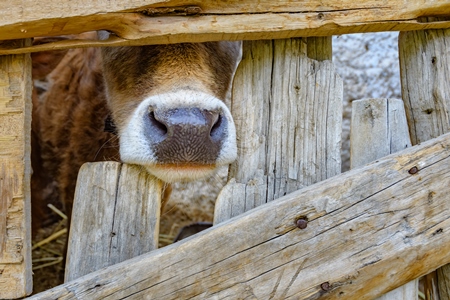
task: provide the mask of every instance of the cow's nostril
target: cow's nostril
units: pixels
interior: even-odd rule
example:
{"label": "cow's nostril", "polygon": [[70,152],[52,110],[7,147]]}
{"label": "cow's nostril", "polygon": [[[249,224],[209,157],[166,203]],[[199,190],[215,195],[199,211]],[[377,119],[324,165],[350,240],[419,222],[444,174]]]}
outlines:
{"label": "cow's nostril", "polygon": [[223,122],[222,117],[220,114],[218,114],[210,131],[210,136],[213,140],[217,140],[221,138],[223,130],[222,131],[222,126],[221,126]]}
{"label": "cow's nostril", "polygon": [[227,118],[221,112],[202,109],[194,107],[185,107],[169,109],[154,109],[151,107],[148,112],[147,123],[146,130],[149,144],[155,155],[159,163],[185,163],[214,164],[221,150],[222,144],[227,136]]}
{"label": "cow's nostril", "polygon": [[165,124],[164,124],[158,120],[157,120],[153,111],[150,111],[148,115],[150,123],[150,124],[155,131],[157,132],[154,132],[160,135],[160,136],[164,136],[166,135],[168,130]]}

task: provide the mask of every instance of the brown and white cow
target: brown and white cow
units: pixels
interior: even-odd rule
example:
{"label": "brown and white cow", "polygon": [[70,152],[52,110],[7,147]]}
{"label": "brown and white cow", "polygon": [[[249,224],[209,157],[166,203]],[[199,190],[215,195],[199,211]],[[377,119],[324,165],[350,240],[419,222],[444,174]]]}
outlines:
{"label": "brown and white cow", "polygon": [[[209,176],[219,167],[231,163],[236,157],[236,139],[233,119],[224,102],[230,94],[231,83],[241,56],[241,42],[222,41],[218,42],[144,46],[78,49],[69,50],[48,76],[49,87],[35,104],[33,130],[37,142],[34,148],[34,173],[32,179],[32,197],[42,197],[42,190],[47,190],[48,197],[59,197],[66,206],[66,210],[70,214],[78,169],[85,162],[108,160],[120,160],[126,163],[142,165],[150,173],[166,182],[195,180]],[[111,117],[117,129],[117,135],[105,131],[105,121]],[[35,55],[33,69],[37,75],[46,64],[39,64],[39,55]]]}
{"label": "brown and white cow", "polygon": [[240,55],[240,43],[223,41],[197,44],[182,44],[129,47],[103,48],[102,52],[107,101],[119,132],[121,161],[142,165],[152,174],[167,182],[193,180],[210,175],[217,167],[231,163],[236,157],[235,129],[232,117],[224,102],[230,90],[231,83]]}

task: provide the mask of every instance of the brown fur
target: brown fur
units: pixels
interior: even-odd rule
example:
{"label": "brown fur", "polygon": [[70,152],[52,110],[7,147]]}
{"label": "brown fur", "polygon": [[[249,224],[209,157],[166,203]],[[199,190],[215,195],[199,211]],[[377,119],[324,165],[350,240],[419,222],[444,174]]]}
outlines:
{"label": "brown fur", "polygon": [[[82,163],[107,160],[119,160],[118,136],[104,131],[105,119],[112,113],[114,121],[118,127],[123,125],[140,102],[146,97],[182,88],[205,91],[220,99],[225,99],[234,66],[232,56],[238,56],[237,52],[224,51],[227,44],[217,43],[193,44],[95,49],[75,49],[64,52],[45,53],[48,57],[36,55],[33,59],[33,74],[37,77],[42,77],[51,72],[47,77],[49,89],[34,100],[33,117],[33,163],[32,190],[33,220],[42,219],[42,212],[48,203],[62,202],[67,213],[70,218],[77,175]],[[105,80],[113,94],[109,96],[109,103],[107,103]],[[93,32],[77,38],[93,38]],[[105,59],[102,65],[101,50]],[[56,60],[49,60],[53,54]]]}
{"label": "brown fur", "polygon": [[[204,43],[198,44],[155,45],[143,47],[127,47],[103,48],[105,78],[114,94],[110,96],[110,105],[116,123],[120,126],[127,120],[131,113],[144,98],[154,95],[161,94],[184,88],[205,91],[220,99],[225,99],[229,83],[231,79],[233,66],[225,62],[233,61],[232,57],[237,56],[237,53],[231,54],[219,48],[227,46],[220,43]],[[127,66],[126,70],[122,66]]]}
{"label": "brown fur", "polygon": [[[116,136],[110,133],[104,132],[104,121],[109,113],[106,105],[99,49],[74,49],[67,52],[60,62],[48,76],[50,88],[39,99],[34,101],[32,131],[35,138],[32,151],[33,174],[32,179],[32,198],[33,224],[35,228],[41,224],[42,212],[46,210],[45,206],[49,203],[63,203],[66,213],[70,216],[75,186],[78,170],[84,162],[107,160],[118,160],[119,156]],[[40,65],[34,57],[34,68],[38,70]]]}
{"label": "brown fur", "polygon": [[[40,119],[38,109],[40,106],[40,95],[43,91],[42,87],[37,85],[33,86],[32,101],[33,106],[32,115],[31,148],[32,148],[31,157],[31,161],[33,173],[31,178],[32,216],[32,230],[33,236],[37,234],[37,229],[47,225],[45,221],[51,221],[50,210],[47,206],[49,204],[60,206],[59,197],[55,186],[56,182],[53,176],[43,168],[43,164],[42,153],[40,143]],[[48,51],[33,53],[31,54],[32,62],[32,77],[34,81],[44,83],[47,76],[56,67],[67,52],[65,49],[61,51]],[[66,37],[55,37],[51,38],[39,38],[35,39],[34,44],[36,45],[57,40],[66,39]]]}

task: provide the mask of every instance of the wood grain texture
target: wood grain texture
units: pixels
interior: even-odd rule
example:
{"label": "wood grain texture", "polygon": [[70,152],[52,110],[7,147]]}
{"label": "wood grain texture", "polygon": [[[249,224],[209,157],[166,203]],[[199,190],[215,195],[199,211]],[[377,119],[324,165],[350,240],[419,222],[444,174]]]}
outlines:
{"label": "wood grain texture", "polygon": [[307,46],[307,56],[312,59],[319,61],[330,60],[332,60],[332,55],[333,51],[332,46],[332,36],[326,36],[324,37],[310,37],[306,38]]}
{"label": "wood grain texture", "polygon": [[450,88],[449,84],[450,80],[450,54],[448,45],[450,45],[450,29],[445,30],[434,30],[411,32],[404,32],[399,35],[399,53],[403,101],[404,99],[410,130],[412,143],[417,144],[450,131]]}
{"label": "wood grain texture", "polygon": [[[220,40],[252,40],[314,36],[326,36],[359,32],[419,30],[450,27],[450,20],[430,21],[423,21],[423,16],[447,16],[450,9],[450,1],[435,0],[427,1],[418,0],[410,1],[393,0],[388,2],[371,0],[362,2],[348,0],[306,1],[287,0],[283,1],[236,0],[228,1],[183,1],[179,0],[125,1],[118,2],[103,0],[90,1],[78,0],[66,0],[57,2],[50,0],[38,1],[26,0],[12,4],[6,0],[2,0],[0,7],[0,40],[6,40],[29,37],[62,35],[102,29],[114,32],[117,36],[106,42],[94,41],[64,41],[49,45],[40,45],[35,48],[2,48],[0,54],[7,54],[78,47],[113,45],[161,44],[187,42],[198,42]],[[172,14],[167,7],[179,7]],[[189,15],[192,10],[195,15]]]}
{"label": "wood grain texture", "polygon": [[[411,146],[404,106],[403,101],[398,99],[365,99],[353,101],[352,105],[351,136],[351,168],[360,167],[375,160],[404,149]],[[418,280],[414,280],[376,299],[379,300],[407,300],[418,299]]]}
{"label": "wood grain texture", "polygon": [[351,145],[351,167],[355,168],[376,160],[380,158],[399,151],[411,146],[404,106],[403,101],[396,99],[365,99],[363,100],[356,100],[352,102],[351,136],[350,135]]}
{"label": "wood grain texture", "polygon": [[303,39],[288,39],[284,40],[245,42],[243,58],[235,76],[233,87],[233,100],[231,110],[236,123],[238,150],[238,160],[231,165],[229,175],[230,181],[221,192],[216,202],[215,223],[225,220],[299,189],[340,173],[340,157],[342,110],[342,81],[336,73],[330,61],[318,62],[306,57],[307,45]]}
{"label": "wood grain texture", "polygon": [[[450,54],[448,45],[450,44],[450,30],[431,30],[412,32],[404,32],[399,35],[399,51],[402,91],[402,96],[404,101],[413,144],[418,144],[450,131],[450,89],[449,85],[450,79]],[[450,268],[447,267],[433,276],[436,282],[436,275],[440,293],[444,300],[450,293],[448,278],[450,274],[444,275]],[[434,297],[439,297],[434,291],[433,285],[431,284],[427,293],[434,294]],[[432,278],[431,274],[428,279]]]}
{"label": "wood grain texture", "polygon": [[[30,181],[31,171],[30,154],[31,110],[31,60],[29,55],[0,56],[0,299],[19,298],[31,293],[32,286],[31,267],[31,219],[30,196]],[[24,40],[16,42],[23,46],[30,45],[31,40]]]}
{"label": "wood grain texture", "polygon": [[437,270],[437,276],[438,280],[437,284],[438,284],[439,295],[440,299],[450,299],[450,264],[448,264],[443,266]]}
{"label": "wood grain texture", "polygon": [[[448,167],[450,160],[450,134],[438,138],[381,159],[377,162],[321,182],[254,209],[185,240],[90,274],[35,296],[30,299],[120,299],[124,298],[205,299],[238,298],[277,299],[372,299],[450,261],[450,234],[450,224],[448,195],[450,191]],[[306,217],[309,221],[306,229],[300,230],[294,224],[299,217]],[[414,166],[419,170],[414,175],[409,172]]]}
{"label": "wood grain texture", "polygon": [[378,300],[412,300],[421,299],[418,297],[419,285],[419,280],[415,279],[379,297],[375,299]]}
{"label": "wood grain texture", "polygon": [[80,170],[77,182],[67,258],[65,280],[69,281],[104,267],[109,266],[148,252],[157,248],[158,242],[162,183],[137,166],[122,164],[115,162],[85,163]]}

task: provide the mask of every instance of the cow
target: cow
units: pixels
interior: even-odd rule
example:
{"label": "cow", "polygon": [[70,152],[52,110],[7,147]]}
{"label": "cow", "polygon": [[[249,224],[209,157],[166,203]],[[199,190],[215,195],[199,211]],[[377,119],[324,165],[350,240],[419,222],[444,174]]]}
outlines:
{"label": "cow", "polygon": [[[236,135],[233,119],[225,103],[230,96],[232,80],[241,56],[241,42],[221,41],[217,42],[76,49],[58,53],[56,60],[50,64],[52,53],[36,54],[33,58],[33,74],[45,75],[48,85],[40,96],[34,96],[32,134],[34,138],[32,150],[32,194],[33,212],[41,203],[60,201],[70,217],[78,169],[86,162],[111,160],[140,165],[149,173],[168,183],[201,179],[212,175],[219,167],[232,163],[236,157]],[[96,33],[86,33],[76,38],[93,38]],[[103,39],[108,37],[108,32],[102,32],[98,35]],[[34,219],[43,217],[32,215]]]}

